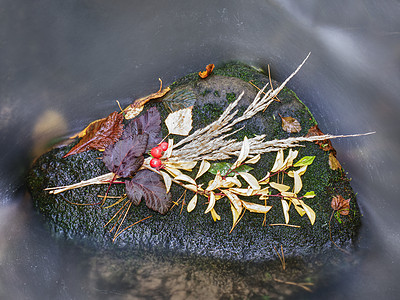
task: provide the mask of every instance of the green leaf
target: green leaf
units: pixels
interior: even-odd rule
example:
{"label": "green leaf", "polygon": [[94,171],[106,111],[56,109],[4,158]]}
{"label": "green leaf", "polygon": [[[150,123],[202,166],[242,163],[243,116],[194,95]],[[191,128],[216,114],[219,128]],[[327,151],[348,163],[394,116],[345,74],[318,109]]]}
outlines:
{"label": "green leaf", "polygon": [[314,191],[310,191],[306,193],[306,195],[305,193],[303,197],[306,198],[312,198],[316,196],[315,192]]}
{"label": "green leaf", "polygon": [[293,167],[299,167],[303,166],[310,165],[312,164],[315,158],[315,156],[306,156],[302,158],[293,165]]}
{"label": "green leaf", "polygon": [[[216,163],[212,163],[208,171],[209,172],[212,174],[216,175],[219,170],[222,176],[226,176],[226,175],[232,166],[233,165],[232,163],[224,162],[220,162]],[[241,165],[234,170],[235,172],[230,172],[228,175],[229,176],[234,176],[236,171],[237,172],[248,172],[252,170],[253,170],[253,168],[249,166],[245,165]]]}

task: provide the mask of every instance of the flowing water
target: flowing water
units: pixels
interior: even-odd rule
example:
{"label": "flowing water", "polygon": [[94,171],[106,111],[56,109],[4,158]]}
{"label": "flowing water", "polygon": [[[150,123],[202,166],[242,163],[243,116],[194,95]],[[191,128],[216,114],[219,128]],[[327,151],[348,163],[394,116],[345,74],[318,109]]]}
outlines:
{"label": "flowing water", "polygon": [[[394,0],[338,1],[292,1],[119,1],[93,0],[49,1],[0,0],[0,299],[137,299],[150,298],[154,299],[217,298],[223,285],[218,274],[208,274],[201,269],[185,270],[181,263],[157,258],[142,258],[128,266],[121,260],[88,253],[68,242],[53,239],[39,217],[34,212],[23,185],[23,176],[32,158],[43,150],[49,140],[75,132],[91,121],[117,109],[116,99],[126,106],[130,100],[158,90],[158,77],[168,84],[188,73],[201,70],[209,63],[217,64],[232,60],[240,60],[261,68],[271,65],[273,76],[281,80],[291,73],[308,53],[312,53],[310,59],[289,85],[313,112],[323,132],[335,134],[345,134],[377,131],[373,136],[333,141],[340,161],[350,177],[364,215],[364,224],[356,265],[314,289],[313,293],[300,294],[306,298],[325,299],[395,299],[400,289],[396,279],[400,272],[399,199],[400,126],[396,123],[400,112],[400,3]],[[246,295],[245,286],[239,284],[224,296]],[[254,291],[263,288],[254,283]]]}

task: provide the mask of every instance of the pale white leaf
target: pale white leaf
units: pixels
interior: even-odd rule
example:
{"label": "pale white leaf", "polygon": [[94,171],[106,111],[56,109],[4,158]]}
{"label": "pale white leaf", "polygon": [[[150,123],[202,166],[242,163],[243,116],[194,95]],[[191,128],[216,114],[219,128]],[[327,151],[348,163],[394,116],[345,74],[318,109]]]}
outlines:
{"label": "pale white leaf", "polygon": [[194,211],[192,210],[196,207],[197,203],[197,199],[198,197],[196,193],[189,202],[187,206],[187,211],[189,212]]}
{"label": "pale white leaf", "polygon": [[254,190],[250,187],[246,188],[231,188],[228,190],[238,195],[243,196],[251,196],[259,192]]}
{"label": "pale white leaf", "polygon": [[287,191],[285,192],[281,192],[281,194],[282,196],[292,198],[290,197],[294,197],[298,196],[296,194],[292,192],[287,192]]}
{"label": "pale white leaf", "polygon": [[167,165],[165,165],[165,170],[169,172],[173,177],[176,177],[184,173],[182,173],[182,172],[175,168],[171,167],[170,167]]}
{"label": "pale white leaf", "polygon": [[257,155],[250,159],[245,162],[245,164],[255,164],[260,160],[261,156],[262,155],[258,154]]}
{"label": "pale white leaf", "polygon": [[255,190],[260,190],[261,188],[259,184],[257,179],[252,175],[250,173],[244,172],[238,172],[241,177]]}
{"label": "pale white leaf", "polygon": [[237,160],[236,161],[231,167],[232,171],[233,170],[242,164],[244,160],[248,157],[250,150],[250,144],[247,137],[245,136],[243,141],[242,143],[242,147]]}
{"label": "pale white leaf", "polygon": [[251,212],[260,213],[266,213],[273,207],[271,206],[261,205],[259,204],[248,202],[241,200],[242,203],[244,207],[245,208]]}
{"label": "pale white leaf", "polygon": [[242,209],[241,210],[240,212],[238,211],[232,203],[230,203],[231,207],[231,209],[233,220],[233,221],[231,230],[231,232],[237,223],[239,219]]}
{"label": "pale white leaf", "polygon": [[196,192],[201,191],[203,190],[197,186],[193,184],[184,184],[183,187],[196,193]]}
{"label": "pale white leaf", "polygon": [[197,179],[202,176],[205,172],[207,172],[211,165],[208,161],[204,160],[202,160],[197,174],[195,178],[196,179]]}
{"label": "pale white leaf", "polygon": [[239,179],[238,179],[236,175],[231,177],[226,177],[223,181],[227,183],[225,184],[224,182],[223,187],[231,187],[236,186],[240,188],[242,184],[241,183]]}
{"label": "pale white leaf", "polygon": [[268,172],[265,177],[260,180],[259,179],[259,184],[268,184],[270,180],[270,172]]}
{"label": "pale white leaf", "polygon": [[281,200],[282,206],[283,211],[285,219],[285,223],[288,224],[289,222],[289,205],[286,200]]}
{"label": "pale white leaf", "polygon": [[178,169],[182,169],[188,171],[192,171],[192,169],[196,166],[197,162],[198,161],[184,161],[166,160],[164,164],[171,167]]}
{"label": "pale white leaf", "polygon": [[168,193],[172,184],[172,180],[170,176],[166,172],[162,171],[160,171],[161,174],[163,178],[166,188],[166,193]]}
{"label": "pale white leaf", "polygon": [[272,188],[276,189],[280,192],[285,192],[289,190],[290,188],[291,187],[286,185],[273,182],[271,182],[269,183]]}
{"label": "pale white leaf", "polygon": [[285,169],[291,167],[293,164],[294,159],[297,157],[298,153],[298,151],[296,150],[289,149],[289,151],[288,155],[283,164],[283,167],[281,168]]}
{"label": "pale white leaf", "polygon": [[184,136],[188,135],[192,128],[192,110],[193,106],[190,107],[182,109],[179,110],[169,114],[165,120],[165,123],[167,127],[170,134],[175,134]]}
{"label": "pale white leaf", "polygon": [[209,203],[204,213],[206,214],[207,213],[211,211],[214,207],[216,200],[214,192],[210,192],[209,199]]}

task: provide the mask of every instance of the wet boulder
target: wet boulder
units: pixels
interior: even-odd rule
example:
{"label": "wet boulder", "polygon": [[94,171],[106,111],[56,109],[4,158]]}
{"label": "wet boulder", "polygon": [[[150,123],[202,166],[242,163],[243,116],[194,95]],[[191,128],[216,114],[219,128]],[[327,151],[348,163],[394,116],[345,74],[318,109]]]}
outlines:
{"label": "wet boulder", "polygon": [[[170,192],[171,208],[163,215],[148,208],[143,200],[139,205],[121,197],[126,193],[124,178],[112,184],[97,184],[69,190],[55,195],[44,189],[49,187],[64,186],[84,181],[110,172],[101,159],[102,152],[91,150],[64,157],[75,144],[56,147],[44,154],[35,161],[27,177],[28,186],[36,209],[43,217],[52,234],[102,249],[124,249],[128,251],[144,250],[156,254],[161,252],[176,255],[204,257],[236,261],[264,261],[277,258],[276,250],[282,246],[286,257],[301,257],[311,259],[316,256],[341,249],[350,252],[356,244],[358,232],[361,225],[361,215],[350,183],[335,157],[336,153],[329,141],[317,142],[301,142],[301,146],[292,149],[299,151],[294,163],[305,157],[315,157],[301,176],[302,185],[298,198],[315,212],[315,222],[311,221],[308,212],[297,212],[295,205],[281,195],[273,197],[279,190],[271,188],[262,205],[273,206],[267,213],[252,212],[249,208],[244,212],[232,230],[233,214],[229,199],[225,197],[217,199],[214,208],[220,219],[215,221],[210,212],[205,214],[209,199],[199,195],[197,206],[189,213],[186,208],[194,193],[173,182]],[[238,103],[238,115],[242,114],[264,85],[270,82],[275,89],[280,85],[252,67],[238,63],[230,63],[217,68],[206,78],[200,78],[197,73],[188,75],[170,85],[171,90],[160,99],[146,103],[143,113],[155,106],[160,113],[162,121],[173,111],[192,106],[193,131],[202,128],[218,119],[225,109],[244,91],[242,99]],[[259,135],[265,135],[266,140],[284,139],[303,136],[317,131],[316,121],[308,109],[291,90],[285,87],[266,110],[245,121],[236,124],[233,129],[235,133],[229,138],[235,138],[239,141]],[[263,153],[258,162],[245,171],[260,181],[274,166],[278,152]],[[216,176],[207,171],[198,181],[202,183],[204,189]],[[276,182],[293,186],[293,178],[282,173]],[[287,202],[290,219],[287,225],[282,200]],[[342,200],[333,211],[332,199]],[[166,136],[168,131],[163,121],[162,136]],[[199,167],[199,163],[191,173],[185,172],[194,177]],[[233,157],[225,161],[232,164],[237,159]],[[238,177],[245,187],[244,177]],[[285,159],[289,152],[287,148],[284,152]],[[314,197],[303,197],[308,193]],[[177,143],[181,137],[175,137]],[[250,197],[248,201],[257,201]]]}

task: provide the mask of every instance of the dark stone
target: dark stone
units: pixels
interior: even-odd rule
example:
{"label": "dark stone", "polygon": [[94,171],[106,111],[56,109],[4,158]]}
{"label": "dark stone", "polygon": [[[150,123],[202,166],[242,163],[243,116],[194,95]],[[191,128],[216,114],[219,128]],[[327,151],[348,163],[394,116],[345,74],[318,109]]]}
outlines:
{"label": "dark stone", "polygon": [[[301,225],[301,228],[267,225],[284,222],[280,200],[268,200],[273,207],[266,215],[266,226],[263,226],[264,215],[246,212],[242,219],[231,233],[232,217],[229,203],[224,199],[218,200],[215,209],[221,217],[220,221],[214,222],[209,214],[205,215],[205,197],[200,197],[196,209],[189,214],[184,206],[181,210],[182,201],[164,216],[148,209],[143,202],[137,207],[132,205],[123,225],[125,227],[151,215],[152,217],[135,225],[121,234],[113,244],[112,239],[115,231],[109,232],[115,222],[104,226],[118,210],[122,204],[108,208],[116,199],[108,199],[103,207],[95,204],[102,201],[98,196],[106,193],[109,185],[96,185],[73,190],[56,195],[49,194],[43,188],[73,184],[109,172],[99,158],[102,154],[94,150],[63,158],[72,145],[53,149],[36,160],[28,176],[28,185],[36,208],[45,218],[53,233],[103,249],[123,248],[128,251],[145,250],[152,253],[169,253],[173,255],[194,256],[246,261],[264,261],[277,258],[274,248],[283,246],[285,257],[301,257],[307,260],[319,255],[338,250],[330,239],[330,229],[334,243],[348,251],[354,248],[361,223],[361,217],[352,188],[343,170],[331,170],[328,163],[329,152],[322,151],[315,143],[304,143],[305,147],[300,147],[298,158],[314,154],[316,158],[303,177],[303,187],[301,195],[308,191],[314,191],[317,197],[304,200],[316,213],[316,223],[312,226],[306,216],[300,217],[292,206],[290,212],[291,224]],[[172,89],[165,97],[165,103],[149,103],[144,110],[156,105],[164,118],[169,114],[165,106],[176,109],[194,104],[193,115],[194,131],[217,119],[231,101],[244,90],[244,96],[239,105],[239,114],[251,102],[258,91],[248,81],[261,87],[269,81],[268,77],[252,68],[241,64],[232,63],[215,69],[212,75],[202,80],[195,74],[191,74],[170,85]],[[238,124],[236,128],[245,127],[234,136],[240,140],[258,134],[265,134],[269,140],[305,135],[310,127],[316,124],[310,112],[291,90],[285,88],[278,96],[281,102],[274,102],[267,110],[242,124]],[[339,193],[345,198],[351,198],[351,213],[347,216],[342,216],[340,222],[334,218],[330,221],[332,213],[331,198]],[[264,154],[252,174],[260,179],[272,168],[276,153]],[[296,134],[290,134],[282,130],[280,115],[294,117],[301,123],[302,131]],[[108,192],[111,197],[125,194],[124,184],[113,184]],[[177,201],[184,192],[183,188],[172,185],[172,200]],[[201,182],[207,182],[214,177],[207,174]],[[193,194],[187,191],[185,199],[187,204]],[[87,205],[75,205],[68,202],[91,204]],[[163,134],[167,133],[164,125]]]}

